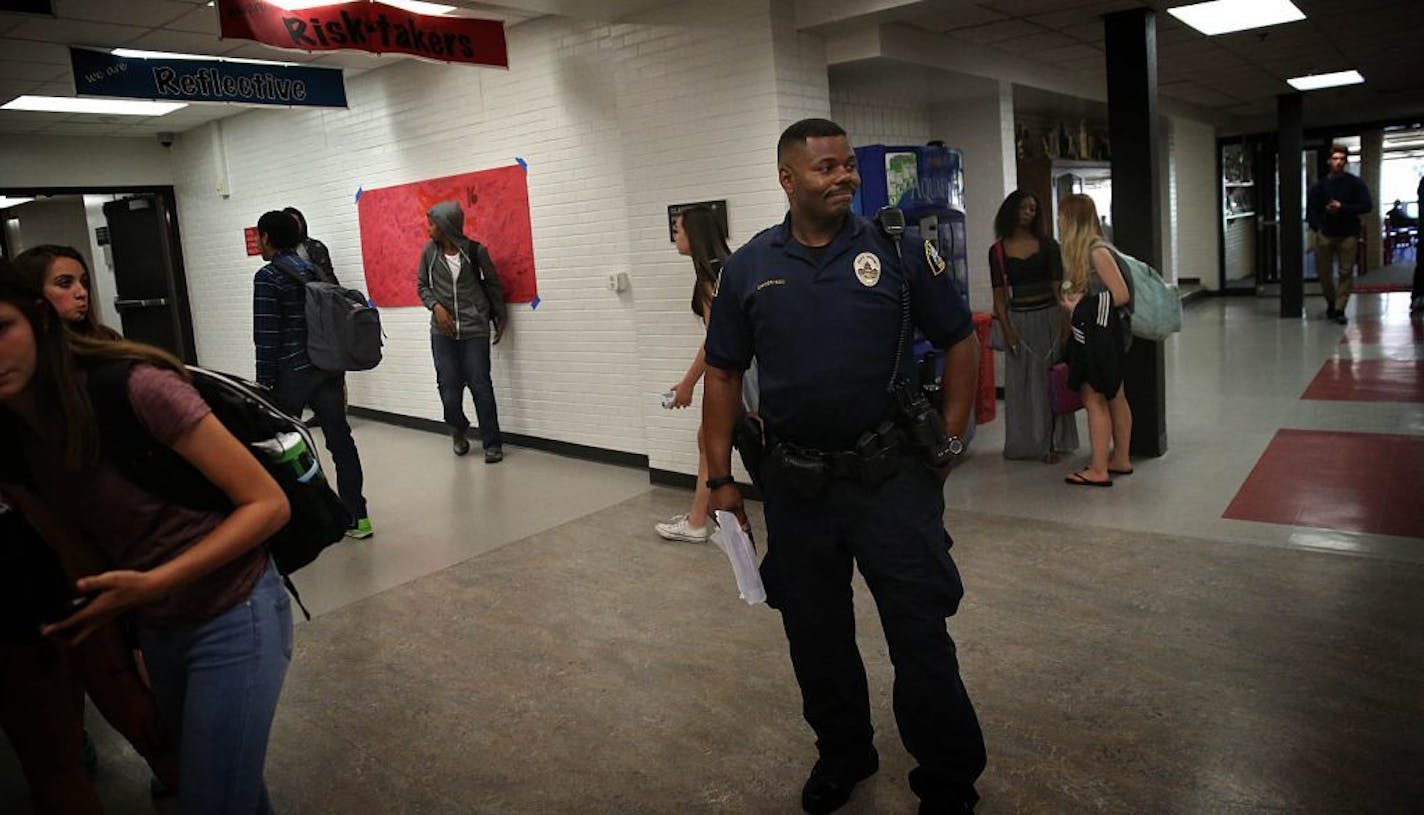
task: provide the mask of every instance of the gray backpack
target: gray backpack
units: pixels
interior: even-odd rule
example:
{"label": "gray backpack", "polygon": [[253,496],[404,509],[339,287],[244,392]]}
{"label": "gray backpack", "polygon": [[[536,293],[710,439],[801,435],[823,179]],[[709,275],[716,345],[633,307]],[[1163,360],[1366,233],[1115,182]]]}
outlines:
{"label": "gray backpack", "polygon": [[311,279],[300,269],[281,259],[274,259],[273,266],[303,287],[307,328],[307,350],[311,363],[318,369],[329,371],[360,371],[375,368],[382,359],[382,334],[379,312],[361,292],[317,279]]}

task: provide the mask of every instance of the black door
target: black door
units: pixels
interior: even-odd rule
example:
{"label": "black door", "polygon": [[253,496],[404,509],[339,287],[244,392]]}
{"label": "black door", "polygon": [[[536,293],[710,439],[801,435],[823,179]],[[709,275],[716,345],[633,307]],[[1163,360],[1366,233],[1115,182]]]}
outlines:
{"label": "black door", "polygon": [[188,363],[195,363],[193,336],[173,213],[164,197],[152,193],[105,203],[104,210],[109,232],[117,292],[115,301],[125,338],[155,345],[171,352]]}

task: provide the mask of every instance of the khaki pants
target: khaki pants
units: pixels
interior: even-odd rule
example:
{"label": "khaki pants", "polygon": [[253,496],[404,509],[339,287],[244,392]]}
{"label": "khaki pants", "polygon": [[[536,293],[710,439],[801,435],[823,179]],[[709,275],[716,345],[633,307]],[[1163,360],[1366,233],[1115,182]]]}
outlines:
{"label": "khaki pants", "polygon": [[[1315,264],[1323,296],[1329,308],[1341,313],[1345,310],[1352,288],[1358,241],[1356,236],[1340,237],[1327,236],[1316,232],[1314,242]],[[1333,266],[1337,258],[1339,263],[1338,284],[1334,276]]]}

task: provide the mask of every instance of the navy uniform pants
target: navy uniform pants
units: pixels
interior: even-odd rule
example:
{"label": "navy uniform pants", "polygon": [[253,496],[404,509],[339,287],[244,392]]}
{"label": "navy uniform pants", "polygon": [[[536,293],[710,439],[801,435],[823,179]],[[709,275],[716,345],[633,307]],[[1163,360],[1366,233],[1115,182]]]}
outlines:
{"label": "navy uniform pants", "polygon": [[941,481],[931,469],[906,457],[898,474],[873,489],[848,481],[831,481],[818,497],[810,500],[792,491],[772,467],[765,468],[764,498],[769,540],[761,570],[770,605],[782,614],[793,666],[803,696],[804,716],[816,734],[819,753],[826,761],[857,761],[871,744],[873,736],[865,671],[856,643],[851,581],[853,563],[858,566],[876,602],[895,673],[893,706],[902,741],[919,766],[909,774],[911,787],[922,799],[977,800],[973,785],[987,764],[980,725],[959,673],[954,644],[945,620],[957,610],[964,588],[948,550],[952,543],[943,526],[944,504]]}

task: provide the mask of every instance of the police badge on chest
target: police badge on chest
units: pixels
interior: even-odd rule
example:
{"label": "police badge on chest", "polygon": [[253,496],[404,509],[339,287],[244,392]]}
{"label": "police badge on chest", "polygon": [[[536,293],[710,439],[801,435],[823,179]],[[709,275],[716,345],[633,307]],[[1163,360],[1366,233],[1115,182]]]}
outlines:
{"label": "police badge on chest", "polygon": [[858,280],[866,287],[873,287],[880,281],[882,268],[880,259],[873,252],[862,252],[854,258],[853,268]]}

